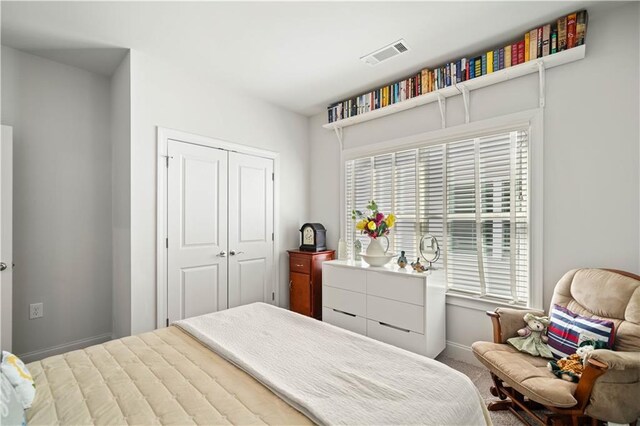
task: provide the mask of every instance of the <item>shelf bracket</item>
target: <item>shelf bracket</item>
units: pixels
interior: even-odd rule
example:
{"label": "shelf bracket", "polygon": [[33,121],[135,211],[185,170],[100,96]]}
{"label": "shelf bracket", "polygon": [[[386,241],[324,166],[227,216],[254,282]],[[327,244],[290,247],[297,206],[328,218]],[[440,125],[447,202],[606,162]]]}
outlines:
{"label": "shelf bracket", "polygon": [[545,70],[544,63],[541,61],[537,62],[539,77],[539,107],[544,108],[545,106]]}
{"label": "shelf bracket", "polygon": [[334,130],[340,146],[340,150],[343,151],[343,128],[339,127],[334,127]]}
{"label": "shelf bracket", "polygon": [[470,121],[469,114],[469,92],[468,88],[464,85],[459,85],[459,88],[461,88],[463,99],[465,111],[465,122],[467,125]]}
{"label": "shelf bracket", "polygon": [[438,104],[440,109],[441,121],[441,125],[443,129],[446,127],[446,99],[442,94],[438,92],[437,94],[438,96]]}

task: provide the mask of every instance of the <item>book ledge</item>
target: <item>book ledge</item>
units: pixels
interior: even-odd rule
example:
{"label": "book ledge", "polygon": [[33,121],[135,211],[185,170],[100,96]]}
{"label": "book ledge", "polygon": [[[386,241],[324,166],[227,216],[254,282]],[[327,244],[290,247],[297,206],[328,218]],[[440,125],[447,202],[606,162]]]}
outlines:
{"label": "book ledge", "polygon": [[324,124],[323,128],[336,131],[340,140],[342,135],[339,129],[372,120],[434,102],[439,102],[443,128],[445,127],[444,112],[444,99],[462,94],[465,99],[465,116],[468,123],[468,92],[522,76],[538,72],[540,73],[540,106],[544,107],[544,70],[583,59],[586,51],[586,44],[576,47],[506,68],[478,77],[418,96],[368,112],[330,123]]}

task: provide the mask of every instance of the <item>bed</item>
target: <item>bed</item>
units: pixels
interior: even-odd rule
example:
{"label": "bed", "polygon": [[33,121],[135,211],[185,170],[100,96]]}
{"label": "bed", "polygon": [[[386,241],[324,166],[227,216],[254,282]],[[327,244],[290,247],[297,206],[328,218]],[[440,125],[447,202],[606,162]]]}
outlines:
{"label": "bed", "polygon": [[48,358],[27,365],[36,381],[36,399],[27,414],[29,424],[310,424],[491,424],[479,392],[466,376],[438,362],[270,305],[257,303],[178,322],[169,327]]}

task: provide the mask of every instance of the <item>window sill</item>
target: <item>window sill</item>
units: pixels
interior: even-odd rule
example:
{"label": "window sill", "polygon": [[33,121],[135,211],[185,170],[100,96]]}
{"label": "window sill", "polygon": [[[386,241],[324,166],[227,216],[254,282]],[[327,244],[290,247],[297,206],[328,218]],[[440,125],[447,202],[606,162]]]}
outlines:
{"label": "window sill", "polygon": [[526,307],[521,306],[502,301],[496,300],[484,299],[468,295],[459,294],[459,293],[448,292],[446,295],[446,304],[471,309],[483,311],[494,310],[498,307],[516,308],[526,309]]}

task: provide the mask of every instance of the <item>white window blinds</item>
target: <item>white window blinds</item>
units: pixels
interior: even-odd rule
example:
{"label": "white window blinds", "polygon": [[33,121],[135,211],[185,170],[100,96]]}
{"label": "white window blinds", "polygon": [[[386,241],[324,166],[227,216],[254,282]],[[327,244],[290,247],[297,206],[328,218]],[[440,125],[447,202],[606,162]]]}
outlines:
{"label": "white window blinds", "polygon": [[410,260],[416,260],[420,236],[426,233],[435,235],[443,250],[442,265],[446,268],[447,285],[451,291],[483,297],[502,299],[524,306],[529,305],[529,177],[528,135],[526,131],[520,130],[352,160],[345,162],[346,236],[349,252],[353,254],[353,242],[358,239],[366,246],[368,238],[357,234],[350,214],[353,209],[364,209],[370,199],[375,199],[381,212],[397,214],[397,223],[390,236],[390,250],[398,254],[403,249]]}

